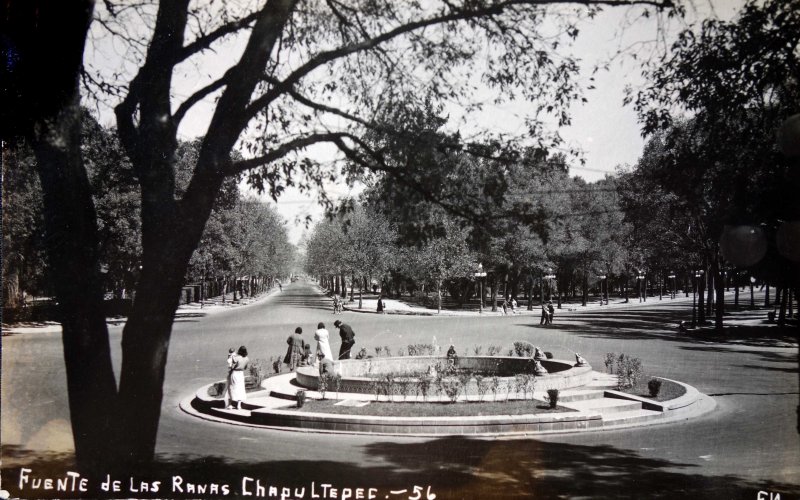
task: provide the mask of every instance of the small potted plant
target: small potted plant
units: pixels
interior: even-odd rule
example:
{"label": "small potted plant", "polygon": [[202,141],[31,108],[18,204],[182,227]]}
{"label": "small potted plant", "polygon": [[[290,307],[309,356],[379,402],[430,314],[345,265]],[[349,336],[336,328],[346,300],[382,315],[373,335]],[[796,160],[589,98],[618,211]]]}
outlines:
{"label": "small potted plant", "polygon": [[648,387],[650,396],[654,398],[658,396],[662,385],[662,380],[654,378],[648,381]]}
{"label": "small potted plant", "polygon": [[556,409],[559,397],[559,389],[547,389],[547,398],[549,405],[550,409]]}

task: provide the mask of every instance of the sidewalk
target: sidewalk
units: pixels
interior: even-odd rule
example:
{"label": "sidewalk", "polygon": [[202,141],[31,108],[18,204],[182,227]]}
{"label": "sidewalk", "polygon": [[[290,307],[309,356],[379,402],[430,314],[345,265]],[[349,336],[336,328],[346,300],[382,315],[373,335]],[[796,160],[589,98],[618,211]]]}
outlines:
{"label": "sidewalk", "polygon": [[[175,319],[184,316],[201,314],[210,315],[235,308],[258,303],[279,292],[277,286],[258,295],[233,301],[233,293],[227,294],[223,303],[223,296],[212,297],[203,301],[202,305],[198,302],[194,302],[180,305],[175,314]],[[8,324],[2,324],[2,335],[33,333],[62,333],[61,323],[50,321],[44,322]],[[105,319],[108,326],[124,326],[127,321],[127,317],[110,317]]]}
{"label": "sidewalk", "polygon": [[[586,306],[582,306],[580,302],[562,302],[562,306],[559,310],[555,302],[553,304],[556,309],[556,315],[567,313],[591,310],[603,310],[627,308],[642,306],[651,306],[657,303],[683,303],[692,301],[691,294],[688,298],[681,294],[677,294],[674,300],[665,294],[661,300],[657,297],[648,297],[646,301],[640,302],[637,297],[633,297],[626,303],[624,298],[610,299],[608,304],[600,305],[599,298],[592,296]],[[429,308],[414,304],[410,304],[400,299],[384,299],[384,313],[389,314],[448,316],[504,316],[501,308],[493,312],[490,305],[486,305],[481,312],[477,309],[457,310],[443,308],[440,313],[434,308]],[[362,308],[358,307],[359,298],[344,303],[344,310],[361,313],[377,313],[377,298],[362,298]],[[527,310],[527,305],[518,308],[512,313],[509,307],[506,317],[514,315],[540,317],[541,311],[538,301],[534,301],[533,310]],[[321,288],[320,293],[326,293]]]}

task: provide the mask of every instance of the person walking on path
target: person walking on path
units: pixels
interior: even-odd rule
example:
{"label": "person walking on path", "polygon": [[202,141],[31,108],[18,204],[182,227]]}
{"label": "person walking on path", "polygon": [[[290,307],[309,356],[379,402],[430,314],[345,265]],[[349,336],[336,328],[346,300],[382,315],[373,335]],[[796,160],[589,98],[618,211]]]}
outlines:
{"label": "person walking on path", "polygon": [[302,331],[302,327],[297,327],[294,333],[287,338],[287,343],[288,345],[287,352],[283,361],[285,364],[289,365],[290,370],[294,370],[299,365],[301,360],[305,353],[305,347],[306,345],[301,335]]}
{"label": "person walking on path", "polygon": [[237,352],[230,357],[229,366],[229,375],[230,381],[228,389],[229,403],[228,408],[233,409],[235,404],[237,409],[241,409],[242,402],[246,401],[245,379],[244,372],[249,366],[248,352],[245,346],[240,346]]}
{"label": "person walking on path", "polygon": [[320,353],[324,354],[331,361],[333,358],[330,346],[329,337],[329,332],[325,327],[324,323],[320,322],[316,331],[314,337],[317,342],[317,358],[319,358]]}
{"label": "person walking on path", "polygon": [[548,324],[552,324],[553,320],[554,312],[554,308],[551,301],[548,301],[547,305],[548,317]]}
{"label": "person walking on path", "polygon": [[351,354],[351,350],[354,344],[354,330],[348,325],[343,323],[339,320],[336,320],[333,325],[338,328],[340,336],[342,342],[338,358],[339,360],[346,359],[350,359]]}
{"label": "person walking on path", "polygon": [[334,315],[338,314],[340,311],[340,303],[339,299],[338,294],[334,293],[333,298],[333,311]]}
{"label": "person walking on path", "polygon": [[384,308],[383,297],[384,296],[380,295],[377,302],[377,312],[383,314],[384,312]]}
{"label": "person walking on path", "polygon": [[547,307],[547,304],[543,302],[541,306],[541,312],[540,325],[544,324],[546,325],[550,323],[549,314]]}
{"label": "person walking on path", "polygon": [[516,314],[517,302],[515,298],[513,297],[512,296],[510,303],[510,307],[512,315]]}

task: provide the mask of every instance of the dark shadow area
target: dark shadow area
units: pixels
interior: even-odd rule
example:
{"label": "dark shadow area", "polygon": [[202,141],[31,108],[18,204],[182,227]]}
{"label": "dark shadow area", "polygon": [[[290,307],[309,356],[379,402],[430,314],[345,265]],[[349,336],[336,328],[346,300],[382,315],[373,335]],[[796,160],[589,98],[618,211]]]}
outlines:
{"label": "dark shadow area", "polygon": [[684,333],[678,332],[677,326],[680,320],[691,322],[691,309],[676,307],[654,309],[640,308],[581,311],[577,313],[569,313],[560,318],[557,311],[553,325],[539,325],[539,318],[532,318],[531,322],[519,325],[535,328],[574,332],[583,337],[628,340],[650,340],[657,339],[687,343],[707,344],[712,343],[734,343],[738,345],[773,347],[777,345],[797,346],[798,328],[789,326],[781,326],[766,322],[756,325],[742,325],[729,322],[747,320],[737,315],[750,315],[751,311],[732,313],[725,318],[729,323],[725,325],[722,333],[717,333],[710,322],[704,327]]}
{"label": "dark shadow area", "polygon": [[176,314],[174,318],[173,323],[179,323],[196,322],[203,318],[208,314],[204,313],[201,313],[180,313]]}
{"label": "dark shadow area", "polygon": [[276,305],[293,307],[305,309],[325,310],[331,313],[333,312],[332,304],[332,300],[328,297],[309,290],[293,290],[282,292],[273,296],[273,303]]}
{"label": "dark shadow area", "polygon": [[748,354],[760,356],[761,360],[767,362],[787,362],[796,363],[798,360],[798,352],[779,352],[760,350],[749,350],[734,348],[727,346],[685,346],[681,348],[685,350],[712,352],[726,352],[736,354]]}
{"label": "dark shadow area", "polygon": [[797,366],[793,367],[781,367],[758,365],[737,365],[738,367],[743,368],[756,369],[770,371],[774,371],[786,373],[798,373],[799,370]]}
{"label": "dark shadow area", "polygon": [[717,393],[709,394],[707,395],[713,397],[730,396],[741,395],[764,396],[771,396],[792,395],[796,395],[800,394],[800,392],[780,392],[764,393],[742,392],[729,392],[725,393]]}
{"label": "dark shadow area", "polygon": [[[735,348],[722,345],[715,345],[713,346],[681,346],[680,349],[685,350],[708,352],[738,354],[736,355],[747,354],[757,356],[759,364],[736,365],[741,368],[748,368],[789,373],[798,373],[800,370],[798,366],[798,354],[796,351],[790,352],[779,352],[760,350],[748,350]],[[787,364],[790,366],[776,366],[769,363],[778,363]]]}
{"label": "dark shadow area", "polygon": [[[695,465],[642,456],[638,453],[605,445],[589,446],[542,442],[535,440],[482,440],[454,437],[414,443],[376,442],[364,448],[371,459],[367,465],[326,460],[282,458],[280,448],[274,450],[275,459],[255,462],[216,456],[161,455],[152,469],[136,471],[117,477],[121,491],[115,493],[97,490],[105,477],[90,479],[91,492],[81,496],[103,498],[215,498],[219,497],[240,498],[251,492],[254,497],[270,497],[270,486],[277,488],[274,498],[288,488],[288,498],[334,498],[330,491],[324,496],[324,488],[337,488],[336,498],[344,498],[344,488],[351,488],[351,498],[356,498],[356,488],[364,488],[363,498],[368,498],[368,488],[374,488],[375,498],[427,498],[428,490],[439,499],[482,498],[510,499],[523,498],[755,498],[759,490],[780,492],[782,498],[793,498],[800,494],[800,486],[767,481],[757,482],[732,474],[709,476],[701,474]],[[3,450],[3,487],[21,498],[70,498],[80,496],[69,492],[18,491],[20,467],[32,468],[31,477],[63,477],[67,470],[75,470],[70,457],[60,454],[36,454],[7,445]],[[158,480],[158,492],[143,491],[142,482],[151,487]],[[414,486],[420,487],[419,496],[415,496]],[[216,495],[211,490],[211,484],[216,485]],[[265,488],[261,494],[257,488],[259,484]],[[230,455],[236,456],[234,444]]]}

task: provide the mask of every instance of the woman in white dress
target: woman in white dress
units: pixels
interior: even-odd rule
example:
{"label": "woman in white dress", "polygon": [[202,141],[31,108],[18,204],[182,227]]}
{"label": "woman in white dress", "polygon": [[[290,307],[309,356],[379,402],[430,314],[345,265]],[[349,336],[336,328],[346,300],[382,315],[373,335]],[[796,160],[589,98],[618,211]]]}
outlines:
{"label": "woman in white dress", "polygon": [[332,352],[330,347],[329,338],[329,332],[325,328],[324,323],[320,322],[316,331],[314,337],[317,342],[317,353],[324,352],[325,358],[333,360]]}
{"label": "woman in white dress", "polygon": [[240,346],[236,354],[231,357],[229,362],[230,370],[228,392],[230,403],[228,407],[231,410],[236,404],[236,409],[241,409],[242,402],[246,401],[245,380],[245,371],[248,367],[249,363],[248,353],[245,346]]}

